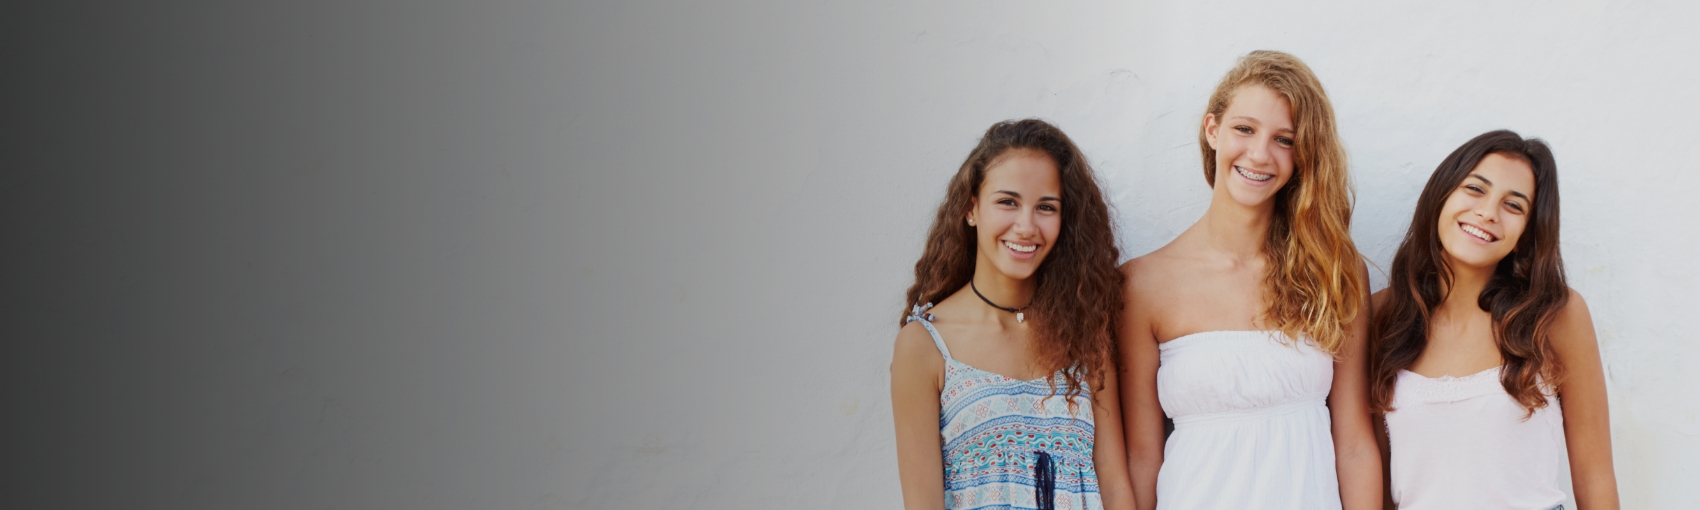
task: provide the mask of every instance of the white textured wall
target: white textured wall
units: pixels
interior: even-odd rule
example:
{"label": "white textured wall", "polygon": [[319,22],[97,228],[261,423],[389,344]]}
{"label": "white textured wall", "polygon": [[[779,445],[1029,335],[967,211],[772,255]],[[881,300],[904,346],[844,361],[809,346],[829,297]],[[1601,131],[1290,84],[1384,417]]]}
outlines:
{"label": "white textured wall", "polygon": [[1205,95],[1238,54],[1263,48],[1291,51],[1315,68],[1334,100],[1359,191],[1355,239],[1384,268],[1422,182],[1448,151],[1479,132],[1507,127],[1553,144],[1563,180],[1565,252],[1572,281],[1592,305],[1609,377],[1617,470],[1626,508],[1690,508],[1700,499],[1699,278],[1692,264],[1700,114],[1700,5],[1688,2],[1066,2],[609,2],[593,5],[330,2],[187,8],[170,16],[140,8],[66,12],[32,25],[37,44],[67,56],[35,59],[14,77],[44,114],[10,138],[22,173],[5,181],[21,198],[0,203],[22,251],[7,251],[5,282],[42,291],[8,298],[21,338],[58,353],[3,371],[7,398],[34,411],[8,414],[9,437],[32,438],[7,455],[30,463],[20,506],[264,508],[896,508],[899,504],[886,372],[904,287],[947,179],[990,122],[1036,116],[1056,122],[1084,147],[1113,192],[1127,258],[1158,248],[1199,217],[1207,201],[1194,135]]}

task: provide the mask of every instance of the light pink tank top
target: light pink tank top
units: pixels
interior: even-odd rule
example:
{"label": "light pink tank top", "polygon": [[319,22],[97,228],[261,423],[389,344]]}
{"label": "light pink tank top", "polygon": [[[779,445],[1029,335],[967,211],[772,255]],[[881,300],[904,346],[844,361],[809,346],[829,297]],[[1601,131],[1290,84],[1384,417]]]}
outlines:
{"label": "light pink tank top", "polygon": [[1396,384],[1392,411],[1386,414],[1391,454],[1390,470],[1392,497],[1401,510],[1476,508],[1546,510],[1566,502],[1562,478],[1567,462],[1562,413],[1557,399],[1548,395],[1548,404],[1524,420],[1526,410],[1507,394],[1499,381],[1500,367],[1463,377],[1428,378],[1409,371],[1400,371]]}

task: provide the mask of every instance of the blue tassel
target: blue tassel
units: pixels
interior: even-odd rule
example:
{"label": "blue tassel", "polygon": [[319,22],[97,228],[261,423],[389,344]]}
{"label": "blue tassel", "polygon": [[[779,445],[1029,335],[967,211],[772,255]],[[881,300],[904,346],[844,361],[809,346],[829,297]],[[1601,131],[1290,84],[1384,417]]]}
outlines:
{"label": "blue tassel", "polygon": [[1037,456],[1034,476],[1035,480],[1036,502],[1036,510],[1055,510],[1055,474],[1051,456],[1046,451],[1035,451]]}

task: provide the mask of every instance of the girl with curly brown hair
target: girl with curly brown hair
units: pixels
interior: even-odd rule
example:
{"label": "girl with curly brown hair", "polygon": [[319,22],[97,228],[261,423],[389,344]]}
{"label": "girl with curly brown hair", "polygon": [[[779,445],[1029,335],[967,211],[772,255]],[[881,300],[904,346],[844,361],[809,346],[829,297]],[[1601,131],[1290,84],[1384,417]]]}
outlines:
{"label": "girl with curly brown hair", "polygon": [[952,178],[917,265],[893,353],[891,390],[904,504],[909,510],[954,508],[1133,509],[1122,444],[1112,334],[1122,301],[1118,256],[1108,206],[1082,153],[1062,131],[1042,121],[1032,119],[994,124]]}
{"label": "girl with curly brown hair", "polygon": [[[1218,84],[1203,115],[1199,137],[1205,181],[1213,186],[1206,215],[1167,246],[1125,263],[1127,309],[1118,334],[1123,365],[1122,396],[1133,486],[1142,508],[1364,509],[1382,505],[1380,459],[1371,430],[1365,387],[1367,273],[1349,235],[1352,202],[1344,150],[1337,133],[1332,108],[1317,78],[1303,62],[1285,53],[1259,50],[1242,57]],[[1173,433],[1165,439],[1165,412],[1173,421]]]}

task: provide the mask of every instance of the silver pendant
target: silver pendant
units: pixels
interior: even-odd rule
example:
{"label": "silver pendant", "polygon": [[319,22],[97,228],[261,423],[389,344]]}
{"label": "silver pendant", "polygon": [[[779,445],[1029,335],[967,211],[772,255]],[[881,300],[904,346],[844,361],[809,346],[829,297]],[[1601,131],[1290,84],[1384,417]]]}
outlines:
{"label": "silver pendant", "polygon": [[1024,313],[1022,312],[1017,312],[1016,314],[1018,322],[1019,323],[1024,322]]}

